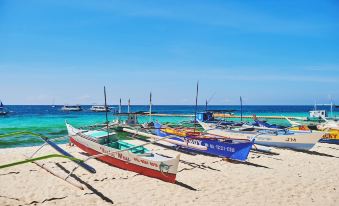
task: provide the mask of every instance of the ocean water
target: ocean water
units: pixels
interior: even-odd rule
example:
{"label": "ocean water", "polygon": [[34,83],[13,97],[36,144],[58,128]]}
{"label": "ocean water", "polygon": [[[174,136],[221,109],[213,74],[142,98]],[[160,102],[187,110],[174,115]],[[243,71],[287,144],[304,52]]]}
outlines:
{"label": "ocean water", "polygon": [[[61,137],[67,135],[65,124],[66,120],[73,125],[78,126],[86,126],[105,122],[105,113],[99,113],[91,112],[89,105],[82,106],[83,111],[79,112],[65,112],[61,111],[61,106],[52,107],[47,105],[7,105],[6,109],[10,111],[7,116],[0,117],[0,134],[3,134],[18,131],[31,131],[39,133],[52,138]],[[313,106],[257,106],[245,105],[247,106],[243,106],[243,115],[254,115],[252,114],[267,116],[273,115],[276,116],[296,116],[305,117],[309,115],[309,111],[313,109]],[[0,138],[0,148],[16,147],[25,146],[39,145],[43,143],[39,138],[28,136],[19,136],[15,137]],[[154,105],[152,108],[152,112],[169,114],[193,114],[195,110],[195,106],[185,105]],[[186,120],[193,120],[193,117],[152,117],[160,122],[168,122],[177,123]],[[221,109],[238,110],[234,112],[236,115],[240,115],[240,108],[238,105],[222,106],[213,105],[208,107],[208,109]],[[148,111],[148,105],[141,105],[139,106],[131,106],[131,111]],[[268,120],[269,122],[284,125],[288,125],[287,120]],[[329,114],[330,106],[318,106],[318,109],[323,109],[327,110]],[[109,113],[108,117],[110,121],[114,120],[116,118],[113,113]],[[149,117],[140,117],[138,121],[144,122],[149,120]],[[338,109],[333,111],[333,116],[339,116],[339,112]],[[203,106],[199,106],[197,111],[202,111],[206,108]],[[127,112],[127,106],[122,106],[122,112]],[[67,142],[67,139],[56,141],[62,143]]]}

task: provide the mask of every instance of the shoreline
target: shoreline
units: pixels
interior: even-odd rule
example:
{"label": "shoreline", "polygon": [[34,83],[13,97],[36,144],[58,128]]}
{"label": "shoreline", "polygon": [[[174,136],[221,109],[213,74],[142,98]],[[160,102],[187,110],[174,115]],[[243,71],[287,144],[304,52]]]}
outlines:
{"label": "shoreline", "polygon": [[[81,190],[50,174],[34,164],[30,163],[0,170],[0,205],[22,205],[26,204],[43,205],[106,205],[157,205],[281,205],[337,205],[339,194],[339,145],[317,143],[311,152],[301,152],[284,149],[273,148],[279,155],[269,155],[251,152],[247,162],[243,163],[222,160],[221,158],[198,155],[193,155],[182,154],[177,176],[177,184],[172,184],[113,167],[97,160],[91,160],[87,163],[96,169],[97,174],[91,174],[80,168],[75,173],[77,179],[85,189]],[[0,149],[0,165],[24,159],[23,155],[31,153],[39,147],[21,147],[17,148]],[[63,172],[63,170],[71,170],[76,164],[64,159],[54,158],[40,161],[50,168]],[[78,148],[63,144],[60,146],[76,157],[85,159],[86,155]],[[171,156],[175,156],[178,152],[151,145],[147,147],[160,154]],[[47,147],[38,153],[38,156],[56,153],[51,148]],[[141,144],[139,140],[130,140],[136,144]]]}

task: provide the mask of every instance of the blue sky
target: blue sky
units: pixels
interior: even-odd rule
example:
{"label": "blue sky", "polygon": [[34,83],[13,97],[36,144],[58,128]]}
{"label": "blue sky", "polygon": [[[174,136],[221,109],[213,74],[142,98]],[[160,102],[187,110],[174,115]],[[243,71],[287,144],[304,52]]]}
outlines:
{"label": "blue sky", "polygon": [[330,96],[339,104],[339,2],[335,0],[314,1],[310,0],[301,1],[220,1],[188,1],[129,1],[125,0],[71,1],[62,0],[48,1],[34,1],[0,0],[0,99],[7,104],[51,104],[54,98],[57,104],[70,103],[90,104],[103,102],[103,85],[107,87],[108,99],[111,104],[117,104],[120,97],[126,102],[130,97],[132,104],[147,104],[149,91],[152,91],[154,104],[194,104],[195,88],[196,81],[200,80],[200,105],[214,94],[210,104],[238,104],[240,94],[246,104],[313,104],[315,100],[320,103],[329,103]]}

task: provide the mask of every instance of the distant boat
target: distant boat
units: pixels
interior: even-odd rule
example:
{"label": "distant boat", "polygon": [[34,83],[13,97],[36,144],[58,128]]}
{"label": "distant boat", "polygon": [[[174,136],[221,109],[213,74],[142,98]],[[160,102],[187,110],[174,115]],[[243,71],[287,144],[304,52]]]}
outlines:
{"label": "distant boat", "polygon": [[65,105],[60,109],[63,111],[82,111],[82,109],[80,105]]}
{"label": "distant boat", "polygon": [[109,112],[110,110],[111,109],[107,106],[101,105],[93,105],[90,109],[91,111],[96,112]]}
{"label": "distant boat", "polygon": [[0,115],[6,115],[7,113],[7,112],[4,107],[3,103],[0,101]]}
{"label": "distant boat", "polygon": [[55,105],[55,102],[53,98],[53,102],[51,107],[53,108],[57,107]]}

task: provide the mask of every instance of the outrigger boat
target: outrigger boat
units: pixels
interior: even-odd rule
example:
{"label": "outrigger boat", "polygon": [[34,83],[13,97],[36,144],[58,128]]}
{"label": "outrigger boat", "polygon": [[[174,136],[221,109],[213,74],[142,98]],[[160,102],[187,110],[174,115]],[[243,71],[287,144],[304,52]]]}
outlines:
{"label": "outrigger boat", "polygon": [[172,144],[181,149],[188,150],[188,151],[201,153],[241,161],[246,161],[249,153],[253,145],[254,141],[246,140],[227,139],[213,135],[203,134],[199,132],[188,130],[185,135],[183,130],[175,132],[175,128],[168,129],[168,127],[163,126],[159,123],[157,121],[154,125],[154,132],[157,136],[164,137],[168,137]]}
{"label": "outrigger boat", "polygon": [[325,133],[321,139],[320,138],[319,142],[324,143],[335,144],[339,144],[339,122],[334,120],[327,120],[325,117],[325,123],[322,123],[314,125],[306,125],[301,122],[299,122],[293,121],[286,117],[285,117],[288,122],[292,125],[291,130],[309,130],[314,129],[319,130],[325,132]]}
{"label": "outrigger boat", "polygon": [[215,124],[211,124],[202,122],[199,122],[204,129],[206,133],[217,135],[226,138],[247,139],[251,139],[255,136],[255,143],[259,145],[279,147],[285,148],[289,148],[299,150],[310,150],[322,137],[326,133],[317,131],[293,131],[286,129],[281,129],[265,127],[259,127],[253,126],[252,128],[245,130],[240,129],[242,128],[222,128]]}
{"label": "outrigger boat", "polygon": [[180,155],[178,155],[174,158],[165,157],[154,153],[142,146],[136,146],[125,141],[115,139],[115,133],[107,133],[106,131],[92,130],[83,130],[75,128],[66,122],[66,125],[71,142],[84,151],[91,155],[97,156],[97,158],[109,164],[119,168],[131,171],[147,176],[159,179],[168,182],[175,183],[179,160]]}

